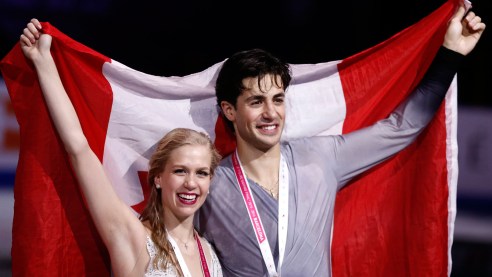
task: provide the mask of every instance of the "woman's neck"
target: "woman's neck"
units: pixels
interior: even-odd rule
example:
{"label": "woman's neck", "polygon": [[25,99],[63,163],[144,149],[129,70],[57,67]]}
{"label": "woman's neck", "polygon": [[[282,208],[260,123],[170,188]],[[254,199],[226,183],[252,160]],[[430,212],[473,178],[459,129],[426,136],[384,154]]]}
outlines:
{"label": "woman's neck", "polygon": [[193,216],[190,216],[184,220],[180,220],[175,216],[169,212],[169,214],[164,211],[164,224],[169,234],[174,238],[182,242],[188,242],[193,239],[194,229],[193,220]]}

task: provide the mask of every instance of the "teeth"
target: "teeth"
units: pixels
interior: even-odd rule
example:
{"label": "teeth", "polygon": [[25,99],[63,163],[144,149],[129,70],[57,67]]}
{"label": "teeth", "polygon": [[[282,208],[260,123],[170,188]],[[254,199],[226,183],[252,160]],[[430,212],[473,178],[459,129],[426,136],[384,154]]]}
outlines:
{"label": "teeth", "polygon": [[178,194],[179,197],[187,200],[194,200],[196,199],[196,195],[184,194]]}
{"label": "teeth", "polygon": [[261,128],[267,130],[271,130],[275,129],[275,125],[271,125],[269,126],[265,126]]}

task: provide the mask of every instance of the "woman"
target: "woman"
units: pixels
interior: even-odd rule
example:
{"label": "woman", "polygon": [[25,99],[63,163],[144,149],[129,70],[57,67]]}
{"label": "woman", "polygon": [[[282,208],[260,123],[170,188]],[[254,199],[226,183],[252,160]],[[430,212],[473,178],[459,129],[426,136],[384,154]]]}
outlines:
{"label": "woman", "polygon": [[148,203],[139,220],[128,206],[118,198],[98,158],[91,149],[83,132],[75,110],[64,88],[50,51],[52,37],[41,33],[42,27],[38,20],[32,19],[21,35],[20,42],[23,53],[34,64],[48,109],[54,124],[68,154],[79,184],[87,203],[88,208],[98,231],[109,252],[114,276],[222,276],[222,271],[216,255],[210,244],[196,233],[193,227],[194,214],[203,204],[208,193],[211,179],[220,157],[210,140],[205,134],[187,129],[175,129],[162,138],[149,162],[148,182],[151,187],[151,195]]}

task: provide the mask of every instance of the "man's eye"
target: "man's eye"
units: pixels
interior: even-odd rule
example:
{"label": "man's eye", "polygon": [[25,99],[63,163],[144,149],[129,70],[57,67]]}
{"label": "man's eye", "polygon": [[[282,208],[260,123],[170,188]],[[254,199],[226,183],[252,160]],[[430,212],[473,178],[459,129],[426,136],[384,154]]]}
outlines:
{"label": "man's eye", "polygon": [[284,98],[275,98],[274,101],[276,103],[284,103]]}
{"label": "man's eye", "polygon": [[257,100],[256,101],[252,101],[250,104],[254,106],[260,105],[262,102],[263,101]]}

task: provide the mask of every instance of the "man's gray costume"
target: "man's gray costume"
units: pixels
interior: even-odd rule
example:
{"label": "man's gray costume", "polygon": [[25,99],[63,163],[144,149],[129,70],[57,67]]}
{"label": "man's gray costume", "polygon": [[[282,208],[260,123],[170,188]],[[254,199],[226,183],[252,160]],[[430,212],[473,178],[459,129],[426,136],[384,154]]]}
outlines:
{"label": "man's gray costume", "polygon": [[[351,133],[337,136],[306,138],[282,143],[281,152],[287,162],[289,170],[289,209],[288,228],[284,259],[281,269],[281,276],[331,276],[331,267],[330,244],[336,193],[354,177],[395,154],[413,142],[421,131],[425,128],[441,104],[463,56],[442,47],[439,51],[423,80],[409,98],[394,111],[387,119],[382,120],[371,126]],[[231,156],[227,156],[221,163],[215,174],[207,200],[195,218],[198,231],[204,235],[215,248],[221,262],[225,276],[269,276],[267,271],[232,167]],[[248,180],[267,235],[275,262],[278,262],[278,202],[257,184]]]}

